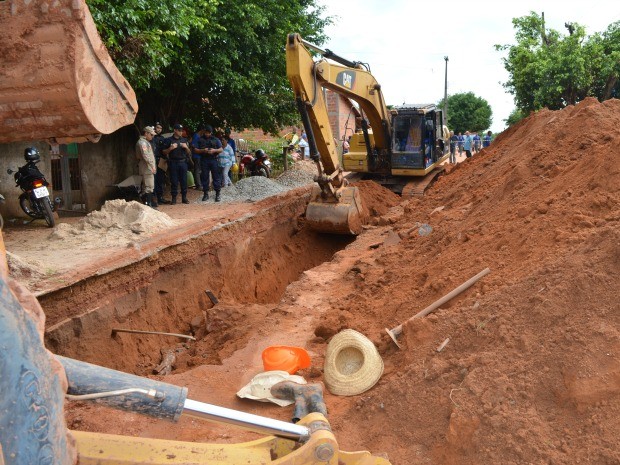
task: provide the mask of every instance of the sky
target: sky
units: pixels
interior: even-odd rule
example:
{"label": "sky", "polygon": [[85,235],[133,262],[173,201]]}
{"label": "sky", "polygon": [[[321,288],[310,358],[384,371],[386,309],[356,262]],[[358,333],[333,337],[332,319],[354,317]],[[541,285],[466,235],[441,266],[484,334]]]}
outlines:
{"label": "sky", "polygon": [[470,92],[488,101],[493,112],[491,130],[500,133],[505,127],[505,120],[514,109],[514,99],[501,85],[509,79],[502,62],[504,54],[495,50],[494,44],[516,44],[512,19],[529,15],[532,10],[539,15],[544,12],[547,29],[554,29],[564,35],[568,34],[564,22],[575,22],[585,26],[587,35],[605,31],[610,24],[620,19],[620,0],[517,0],[426,1],[412,0],[317,0],[318,4],[326,7],[325,15],[334,16],[334,24],[326,28],[327,42],[320,45],[349,60],[368,63],[372,73],[382,87],[388,105],[438,103],[444,96],[446,64],[444,57],[448,55],[447,70],[447,95]]}

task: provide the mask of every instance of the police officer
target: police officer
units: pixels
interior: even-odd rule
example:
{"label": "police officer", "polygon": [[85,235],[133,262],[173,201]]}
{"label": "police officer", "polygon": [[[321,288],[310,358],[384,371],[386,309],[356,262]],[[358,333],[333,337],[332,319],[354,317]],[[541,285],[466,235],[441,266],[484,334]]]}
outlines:
{"label": "police officer", "polygon": [[218,160],[218,154],[223,151],[221,141],[212,134],[213,130],[210,125],[206,125],[203,136],[199,140],[197,144],[196,153],[200,154],[201,158],[201,182],[203,189],[203,196],[202,201],[208,200],[209,184],[209,172],[213,181],[213,186],[216,193],[215,201],[220,202],[220,192],[222,184],[222,178],[221,180],[222,171],[219,167]]}
{"label": "police officer", "polygon": [[164,188],[166,176],[166,171],[160,168],[159,165],[160,159],[167,161],[167,156],[163,155],[162,150],[166,139],[163,135],[163,125],[159,122],[155,122],[155,134],[152,141],[153,150],[157,167],[155,178],[155,187],[154,191],[157,198],[157,203],[162,204],[168,204],[171,202],[163,198]]}
{"label": "police officer", "polygon": [[182,197],[182,203],[189,204],[187,197],[187,183],[188,159],[190,155],[190,148],[187,139],[182,136],[183,127],[180,123],[173,126],[173,135],[164,142],[164,147],[162,150],[162,154],[168,157],[168,171],[170,176],[171,186],[171,193],[172,197],[171,204],[175,205],[177,202],[178,187],[179,183]]}

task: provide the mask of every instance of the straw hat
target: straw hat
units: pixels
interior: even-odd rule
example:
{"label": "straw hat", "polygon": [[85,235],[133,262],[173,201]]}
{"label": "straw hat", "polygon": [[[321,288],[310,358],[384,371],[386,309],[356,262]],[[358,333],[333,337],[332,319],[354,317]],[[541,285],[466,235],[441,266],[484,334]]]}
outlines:
{"label": "straw hat", "polygon": [[362,334],[354,330],[346,329],[334,336],[329,343],[326,352],[324,371],[324,381],[330,392],[336,395],[350,396],[363,393],[375,385],[382,375],[384,366],[381,358],[374,344]]}

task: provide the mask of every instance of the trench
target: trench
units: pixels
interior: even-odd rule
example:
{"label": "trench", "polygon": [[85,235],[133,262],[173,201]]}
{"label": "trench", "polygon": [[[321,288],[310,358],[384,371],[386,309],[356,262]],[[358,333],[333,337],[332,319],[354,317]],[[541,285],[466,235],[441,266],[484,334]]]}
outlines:
{"label": "trench", "polygon": [[[352,242],[352,237],[319,234],[306,227],[302,217],[308,198],[289,198],[250,217],[234,221],[167,248],[133,264],[105,274],[91,277],[68,287],[38,297],[49,320],[45,338],[46,346],[54,353],[111,368],[142,375],[150,374],[161,361],[163,352],[173,350],[176,354],[175,370],[182,371],[198,364],[219,364],[223,358],[245,344],[257,319],[271,311],[280,300],[289,284],[297,280],[303,272],[331,259],[334,254]],[[167,336],[120,333],[111,333],[114,328],[169,332],[196,336],[197,342]],[[219,301],[215,306],[207,291],[213,294]]]}

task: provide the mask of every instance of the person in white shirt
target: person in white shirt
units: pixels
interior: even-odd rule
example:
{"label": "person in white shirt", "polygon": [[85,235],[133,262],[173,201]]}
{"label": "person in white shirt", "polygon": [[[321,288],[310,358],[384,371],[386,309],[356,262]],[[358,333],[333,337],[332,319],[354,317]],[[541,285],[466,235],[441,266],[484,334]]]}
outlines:
{"label": "person in white shirt", "polygon": [[301,150],[302,159],[308,159],[309,157],[309,145],[307,140],[307,136],[303,132],[301,140],[299,141],[298,146]]}
{"label": "person in white shirt", "polygon": [[232,147],[228,143],[227,137],[222,137],[221,141],[223,150],[218,156],[218,160],[219,166],[222,171],[222,187],[232,186],[232,182],[229,176],[229,172],[232,166],[235,162],[235,154]]}

